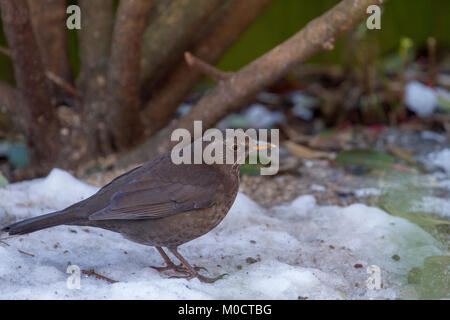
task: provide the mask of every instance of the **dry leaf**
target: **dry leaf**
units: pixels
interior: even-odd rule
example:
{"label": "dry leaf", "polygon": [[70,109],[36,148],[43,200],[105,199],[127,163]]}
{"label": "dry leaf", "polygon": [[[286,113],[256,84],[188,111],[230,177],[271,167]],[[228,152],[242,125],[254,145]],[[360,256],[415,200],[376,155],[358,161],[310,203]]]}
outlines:
{"label": "dry leaf", "polygon": [[286,141],[286,146],[290,152],[298,158],[307,159],[311,160],[312,159],[334,159],[334,154],[332,153],[320,151],[315,150],[289,141]]}

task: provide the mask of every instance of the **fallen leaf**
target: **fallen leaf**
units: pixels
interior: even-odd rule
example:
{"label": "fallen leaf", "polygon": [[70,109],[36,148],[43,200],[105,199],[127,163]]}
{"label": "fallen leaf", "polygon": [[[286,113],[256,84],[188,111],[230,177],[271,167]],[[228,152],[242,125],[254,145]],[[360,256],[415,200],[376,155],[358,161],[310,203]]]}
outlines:
{"label": "fallen leaf", "polygon": [[332,153],[315,150],[292,142],[287,140],[286,145],[286,146],[290,152],[294,155],[299,158],[311,160],[312,159],[332,159],[334,158],[334,154]]}

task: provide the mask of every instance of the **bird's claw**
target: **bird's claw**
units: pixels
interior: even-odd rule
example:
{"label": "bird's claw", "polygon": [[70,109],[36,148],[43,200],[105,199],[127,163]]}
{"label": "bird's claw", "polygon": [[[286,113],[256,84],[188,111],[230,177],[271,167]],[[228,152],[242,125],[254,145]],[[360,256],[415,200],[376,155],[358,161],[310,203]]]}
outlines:
{"label": "bird's claw", "polygon": [[151,267],[159,272],[169,271],[170,270],[175,272],[178,273],[188,274],[190,272],[182,265],[177,265],[171,264],[173,265],[169,265],[162,267],[151,266]]}
{"label": "bird's claw", "polygon": [[203,276],[197,273],[193,274],[194,273],[189,273],[184,276],[172,276],[169,278],[184,279],[190,280],[194,278],[200,279],[199,280],[200,282],[207,283],[212,283],[217,282],[215,281],[225,278],[223,277],[229,274],[225,274],[227,273],[217,276],[219,277],[210,278]]}

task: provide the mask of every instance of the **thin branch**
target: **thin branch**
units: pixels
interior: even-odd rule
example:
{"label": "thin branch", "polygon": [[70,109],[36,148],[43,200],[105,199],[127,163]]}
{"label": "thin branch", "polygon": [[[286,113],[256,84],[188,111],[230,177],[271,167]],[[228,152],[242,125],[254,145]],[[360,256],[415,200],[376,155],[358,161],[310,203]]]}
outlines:
{"label": "thin branch", "polygon": [[45,73],[48,79],[50,80],[56,85],[68,93],[77,98],[81,96],[80,92],[70,83],[68,82],[51,71],[47,70]]}
{"label": "thin branch", "polygon": [[87,270],[82,270],[82,273],[88,276],[93,276],[98,279],[100,280],[104,280],[108,282],[109,283],[114,284],[112,283],[117,283],[118,281],[111,279],[105,276],[101,275],[97,273],[96,273],[94,269],[91,269]]}
{"label": "thin branch", "polygon": [[[45,73],[46,77],[56,85],[60,87],[62,89],[74,96],[74,97],[79,98],[81,95],[77,89],[70,83],[65,80],[54,73],[46,69]],[[5,55],[6,56],[10,57],[10,50],[7,48],[0,46],[0,53]]]}
{"label": "thin branch", "polygon": [[216,81],[218,82],[230,79],[232,77],[233,73],[227,72],[222,71],[202,60],[194,56],[190,53],[189,52],[185,52],[185,59],[187,64],[191,67],[196,69],[203,74],[210,77]]}
{"label": "thin branch", "polygon": [[24,251],[19,249],[18,248],[18,252],[25,255],[32,257],[35,257],[35,255]]}
{"label": "thin branch", "polygon": [[110,103],[110,109],[108,115],[108,125],[111,129],[110,131],[115,139],[116,146],[120,149],[124,149],[133,144],[142,133],[142,128],[139,116],[139,81],[140,61],[142,46],[142,37],[145,29],[146,19],[152,3],[150,0],[129,0],[127,1],[121,1],[118,8],[116,21],[114,28],[111,55],[108,68],[107,85],[108,96]]}
{"label": "thin branch", "polygon": [[[65,0],[27,0],[30,11],[31,20],[34,32],[40,51],[45,69],[51,72],[69,84],[73,83],[73,78],[70,61],[68,42],[68,31],[66,27],[66,20],[67,16],[66,12],[67,4]],[[55,83],[51,83],[51,88],[54,98],[53,105],[58,105],[70,100],[68,94],[69,92]]]}
{"label": "thin branch", "polygon": [[369,5],[380,4],[379,0],[344,0],[321,16],[312,21],[296,34],[264,55],[243,68],[230,79],[219,83],[216,88],[203,98],[191,109],[189,113],[170,127],[173,129],[178,127],[192,129],[194,120],[202,120],[205,129],[210,127],[228,114],[237,110],[255,96],[257,93],[286,75],[293,67],[306,60],[321,50],[329,48],[331,43],[341,34],[355,26],[366,14],[366,10]]}
{"label": "thin branch", "polygon": [[[217,13],[218,17],[213,20],[211,24],[206,26],[206,30],[200,39],[190,50],[194,56],[209,64],[215,64],[223,55],[228,49],[260,14],[272,0],[231,0],[228,4]],[[203,77],[203,73],[198,69],[191,68],[185,61],[180,61],[164,79],[163,84],[155,89],[153,94],[150,99],[146,104],[142,113],[142,117],[147,129],[146,135],[150,136],[163,127],[168,124],[173,117],[176,109],[186,96]],[[245,12],[245,14],[235,14],[238,12]]]}

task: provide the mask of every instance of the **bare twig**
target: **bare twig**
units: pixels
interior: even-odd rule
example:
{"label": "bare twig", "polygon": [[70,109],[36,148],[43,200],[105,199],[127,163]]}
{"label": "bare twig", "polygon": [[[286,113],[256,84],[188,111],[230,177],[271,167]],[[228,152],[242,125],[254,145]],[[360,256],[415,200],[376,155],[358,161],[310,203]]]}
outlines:
{"label": "bare twig", "polygon": [[120,2],[114,28],[111,55],[108,68],[107,85],[108,96],[110,103],[110,109],[108,115],[108,126],[111,128],[110,132],[115,139],[116,146],[120,149],[124,149],[131,146],[142,133],[142,128],[139,116],[139,75],[140,61],[142,46],[142,37],[145,29],[146,19],[152,3],[150,0],[131,0]]}
{"label": "bare twig", "polygon": [[189,52],[185,52],[185,59],[188,65],[191,67],[195,68],[203,74],[208,76],[215,80],[216,81],[220,81],[227,80],[232,77],[232,73],[228,72],[224,72],[194,56],[190,53]]}
{"label": "bare twig", "polygon": [[[31,20],[34,32],[40,51],[45,69],[51,72],[69,84],[73,83],[73,79],[70,61],[68,42],[68,33],[65,21],[67,17],[66,11],[67,5],[66,1],[62,0],[28,0],[27,2],[29,7]],[[66,89],[55,82],[50,85],[54,99],[53,104],[58,105],[70,100],[69,93]]]}
{"label": "bare twig", "polygon": [[13,236],[9,236],[2,238],[0,238],[0,241],[8,240],[11,239],[16,238],[24,235],[11,235]]}
{"label": "bare twig", "polygon": [[[272,0],[231,0],[228,4],[217,13],[218,17],[213,20],[211,24],[206,26],[206,31],[194,46],[189,50],[194,56],[209,64],[215,64],[242,33],[261,13]],[[193,69],[182,60],[164,79],[161,86],[157,87],[150,99],[146,104],[142,114],[146,129],[146,135],[150,136],[169,123],[173,116],[177,107],[187,95],[203,77],[203,73],[197,69]],[[245,12],[245,14],[236,14],[241,12]]]}
{"label": "bare twig", "polygon": [[19,249],[18,248],[18,252],[19,252],[25,255],[32,257],[36,256],[35,255],[24,251]]}
{"label": "bare twig", "polygon": [[100,280],[104,280],[112,284],[115,283],[119,282],[115,280],[114,280],[102,275],[96,273],[94,269],[89,269],[91,270],[82,270],[82,273],[88,276],[93,276],[98,279]]}
{"label": "bare twig", "polygon": [[22,115],[27,125],[25,132],[28,142],[31,147],[31,153],[32,159],[35,163],[39,162],[41,171],[46,172],[49,168],[57,159],[60,147],[59,132],[59,125],[55,112],[52,107],[50,93],[47,84],[44,68],[41,59],[38,46],[34,37],[30,21],[28,8],[24,0],[18,1],[0,0],[2,15],[2,19],[5,32],[11,53],[17,86],[23,97],[24,102],[27,107]]}
{"label": "bare twig", "polygon": [[65,80],[52,72],[47,70],[45,73],[48,79],[50,80],[62,89],[69,93],[73,96],[77,98],[81,96],[78,90]]}
{"label": "bare twig", "polygon": [[7,243],[1,240],[0,239],[0,243],[5,245],[9,247],[10,245]]}
{"label": "bare twig", "polygon": [[[56,85],[58,86],[75,97],[79,98],[81,96],[79,92],[73,85],[51,71],[47,70],[45,72],[46,77]],[[10,50],[1,46],[0,47],[0,53],[10,57]]]}

